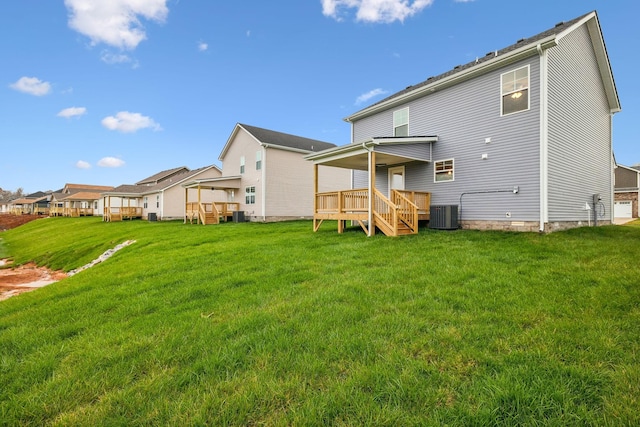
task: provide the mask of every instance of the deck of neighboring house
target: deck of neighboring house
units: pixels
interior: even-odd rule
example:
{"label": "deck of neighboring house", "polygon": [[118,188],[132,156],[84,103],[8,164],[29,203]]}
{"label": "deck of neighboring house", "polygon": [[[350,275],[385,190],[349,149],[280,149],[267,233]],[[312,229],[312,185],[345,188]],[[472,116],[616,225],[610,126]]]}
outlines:
{"label": "deck of neighboring house", "polygon": [[314,210],[313,225],[314,231],[317,231],[324,220],[338,220],[338,233],[343,233],[346,221],[353,221],[358,223],[365,232],[369,232],[366,223],[371,227],[376,227],[388,236],[397,236],[418,233],[418,222],[429,220],[430,193],[426,192],[399,190],[391,190],[390,200],[379,191],[373,188],[373,204],[369,203],[369,188],[359,189],[320,193],[316,193]]}
{"label": "deck of neighboring house", "polygon": [[103,214],[103,221],[108,222],[113,222],[127,220],[138,219],[142,219],[143,215],[143,207],[105,207]]}
{"label": "deck of neighboring house", "polygon": [[239,210],[239,202],[214,202],[210,203],[198,202],[186,202],[185,211],[185,217],[184,222],[189,222],[190,224],[197,223],[205,225],[218,224],[222,221],[227,221],[233,217],[233,213]]}
{"label": "deck of neighboring house", "polygon": [[84,216],[93,216],[95,211],[91,208],[71,207],[53,206],[49,208],[49,216],[77,217]]}

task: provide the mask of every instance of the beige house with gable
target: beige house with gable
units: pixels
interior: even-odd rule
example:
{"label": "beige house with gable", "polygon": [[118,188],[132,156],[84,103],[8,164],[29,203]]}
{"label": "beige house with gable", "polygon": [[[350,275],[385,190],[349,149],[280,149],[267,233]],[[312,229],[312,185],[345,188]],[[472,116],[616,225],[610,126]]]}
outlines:
{"label": "beige house with gable", "polygon": [[[243,212],[246,220],[255,221],[281,221],[313,217],[314,166],[304,159],[305,155],[336,146],[334,144],[239,123],[234,128],[219,156],[222,166],[222,176],[209,180],[195,180],[183,186],[187,188],[223,190],[226,194],[225,200],[218,200],[233,204],[233,209]],[[318,188],[322,191],[330,191],[349,186],[351,182],[351,174],[349,170],[331,167],[320,167],[318,174]]]}

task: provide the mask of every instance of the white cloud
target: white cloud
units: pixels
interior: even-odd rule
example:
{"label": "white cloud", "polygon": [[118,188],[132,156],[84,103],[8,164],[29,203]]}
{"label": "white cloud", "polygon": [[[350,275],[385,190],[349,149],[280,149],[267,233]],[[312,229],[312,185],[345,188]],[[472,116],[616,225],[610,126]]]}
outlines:
{"label": "white cloud", "polygon": [[62,110],[56,115],[59,117],[69,118],[79,116],[86,114],[86,108],[84,107],[71,107]]}
{"label": "white cloud", "polygon": [[432,4],[434,0],[332,0],[321,0],[324,15],[340,21],[345,9],[356,9],[356,20],[359,21],[377,23],[390,23],[396,21],[402,22],[408,17],[410,17]]}
{"label": "white cloud", "polygon": [[135,49],[140,42],[146,39],[145,29],[140,20],[142,18],[160,23],[164,22],[168,14],[168,9],[166,5],[167,0],[65,0],[65,5],[69,13],[69,19],[68,24],[70,28],[90,38],[93,46],[102,43],[123,49]]}
{"label": "white cloud", "polygon": [[50,83],[41,81],[37,78],[33,77],[21,77],[18,81],[10,85],[11,88],[22,92],[37,96],[42,96],[47,94],[51,92],[51,87]]}
{"label": "white cloud", "polygon": [[76,167],[80,169],[90,169],[91,167],[90,163],[87,162],[82,160],[80,160],[76,163]]}
{"label": "white cloud", "polygon": [[127,111],[117,112],[116,116],[111,116],[105,117],[102,121],[102,125],[108,129],[119,131],[125,133],[132,133],[145,128],[149,128],[155,131],[158,131],[162,130],[159,124],[149,117],[136,113],[132,113]]}
{"label": "white cloud", "polygon": [[124,166],[125,162],[123,160],[113,157],[105,157],[101,159],[100,159],[97,164],[101,167],[116,168]]}
{"label": "white cloud", "polygon": [[358,105],[363,103],[377,96],[386,94],[389,92],[382,89],[378,88],[372,90],[357,97],[356,102],[355,100],[355,105]]}
{"label": "white cloud", "polygon": [[203,42],[199,42],[198,45],[198,50],[202,52],[207,50],[208,48],[208,44]]}

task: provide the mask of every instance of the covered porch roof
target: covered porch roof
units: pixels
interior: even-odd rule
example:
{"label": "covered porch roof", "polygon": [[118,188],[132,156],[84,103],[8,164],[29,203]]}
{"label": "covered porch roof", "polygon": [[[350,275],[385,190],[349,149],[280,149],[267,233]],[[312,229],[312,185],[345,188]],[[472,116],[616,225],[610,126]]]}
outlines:
{"label": "covered porch roof", "polygon": [[438,140],[438,136],[409,136],[405,137],[375,137],[365,141],[328,149],[307,155],[305,159],[321,165],[360,170],[369,170],[369,152],[376,152],[376,166],[387,166],[404,163],[411,161],[419,161],[428,162],[432,161],[431,154],[431,145]]}
{"label": "covered porch roof", "polygon": [[241,176],[230,176],[228,177],[221,177],[201,179],[190,181],[183,184],[182,186],[187,189],[192,188],[201,188],[217,190],[236,190],[241,188]]}

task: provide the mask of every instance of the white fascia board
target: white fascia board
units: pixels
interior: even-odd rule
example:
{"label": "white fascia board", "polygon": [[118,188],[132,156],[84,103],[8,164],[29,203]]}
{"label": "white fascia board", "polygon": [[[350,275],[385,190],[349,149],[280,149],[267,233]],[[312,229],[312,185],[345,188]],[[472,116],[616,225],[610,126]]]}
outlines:
{"label": "white fascia board", "polygon": [[241,127],[239,123],[236,123],[236,124],[231,134],[227,140],[218,158],[218,160],[223,162],[224,157],[237,133],[240,128],[245,129]]}
{"label": "white fascia board", "polygon": [[439,141],[437,136],[424,136],[422,137],[374,137],[372,141],[371,145],[401,145],[406,144],[427,143],[431,143]]}
{"label": "white fascia board", "polygon": [[260,143],[260,145],[267,149],[267,148],[280,149],[280,150],[293,152],[305,154],[313,153],[313,151],[306,150],[290,147],[280,145],[276,144],[264,143]]}
{"label": "white fascia board", "polygon": [[557,45],[556,36],[552,35],[536,42],[497,56],[492,59],[485,61],[459,72],[435,81],[435,82],[420,87],[413,91],[411,91],[382,103],[372,106],[345,118],[344,121],[351,122],[358,120],[376,113],[426,95],[433,92],[449,87],[490,71],[496,69],[538,53],[538,49],[547,49]]}
{"label": "white fascia board", "polygon": [[365,153],[368,151],[365,147],[371,145],[372,139],[358,143],[354,143],[342,146],[330,148],[319,152],[311,153],[303,158],[307,160],[318,162],[318,161],[335,160],[351,156],[355,154],[360,154],[359,152]]}

